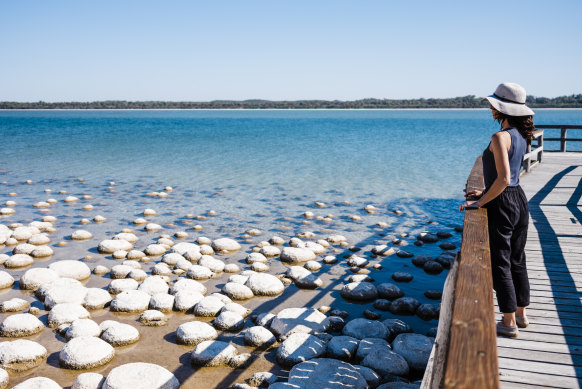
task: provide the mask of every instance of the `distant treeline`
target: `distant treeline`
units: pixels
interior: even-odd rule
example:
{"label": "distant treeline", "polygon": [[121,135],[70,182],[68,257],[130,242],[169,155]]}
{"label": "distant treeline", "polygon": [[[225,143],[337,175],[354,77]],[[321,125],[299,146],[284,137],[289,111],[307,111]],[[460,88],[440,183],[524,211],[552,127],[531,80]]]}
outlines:
{"label": "distant treeline", "polygon": [[[0,109],[384,109],[389,108],[393,109],[412,108],[484,108],[489,105],[485,102],[481,102],[482,98],[471,95],[461,97],[450,98],[408,99],[375,99],[371,98],[351,101],[306,100],[288,101],[252,100],[237,101],[229,100],[218,100],[206,102],[139,101],[107,101],[85,102],[0,102]],[[528,96],[527,105],[533,108],[582,108],[582,94],[552,98]]]}

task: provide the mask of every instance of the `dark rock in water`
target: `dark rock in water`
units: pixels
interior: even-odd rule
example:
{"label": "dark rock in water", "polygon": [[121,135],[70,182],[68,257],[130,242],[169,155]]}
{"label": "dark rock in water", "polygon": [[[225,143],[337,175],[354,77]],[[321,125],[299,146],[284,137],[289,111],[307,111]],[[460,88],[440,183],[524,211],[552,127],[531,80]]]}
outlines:
{"label": "dark rock in water", "polygon": [[292,333],[277,349],[276,359],[279,364],[285,367],[289,367],[308,360],[324,355],[326,350],[326,346],[325,342],[315,336],[305,333]]}
{"label": "dark rock in water", "polygon": [[415,266],[420,267],[422,268],[427,261],[434,261],[434,259],[432,256],[422,254],[424,255],[419,255],[416,257],[412,259],[412,262]]}
{"label": "dark rock in water", "polygon": [[356,274],[369,274],[370,272],[370,270],[365,268],[361,268],[356,266],[352,266],[351,268],[350,266],[350,271]]}
{"label": "dark rock in water", "polygon": [[392,300],[404,296],[404,294],[399,287],[391,283],[382,283],[377,286],[378,296],[383,299]]}
{"label": "dark rock in water", "polygon": [[374,308],[384,311],[388,311],[390,307],[391,303],[391,301],[390,300],[382,299],[378,299],[373,303]]}
{"label": "dark rock in water", "polygon": [[380,314],[370,310],[365,310],[363,313],[364,317],[371,320],[378,320],[381,316]]}
{"label": "dark rock in water", "polygon": [[416,240],[414,243],[414,245],[419,246],[419,247],[424,245],[424,242],[420,240]]}
{"label": "dark rock in water", "polygon": [[346,336],[336,336],[331,339],[327,344],[327,351],[326,353],[327,357],[343,360],[351,360],[356,354],[360,341],[352,337]]}
{"label": "dark rock in water", "polygon": [[389,331],[383,323],[376,321],[369,320],[362,318],[357,318],[349,321],[343,329],[342,332],[343,335],[350,336],[359,339],[363,339],[369,337],[374,337],[379,338],[386,339],[389,334]]}
{"label": "dark rock in water", "polygon": [[426,243],[434,243],[438,241],[439,239],[438,237],[432,234],[427,232],[424,232],[417,235],[417,239],[422,241]]}
{"label": "dark rock in water", "polygon": [[454,262],[456,258],[456,253],[452,252],[444,252],[435,259],[435,260],[443,266],[443,268],[449,269],[452,265]]}
{"label": "dark rock in water", "polygon": [[398,282],[410,282],[413,278],[413,277],[410,273],[402,272],[394,272],[392,276],[393,279]]}
{"label": "dark rock in water", "polygon": [[414,256],[414,254],[408,252],[403,250],[399,250],[396,254],[398,257],[403,258],[410,258]]}
{"label": "dark rock in water", "polygon": [[346,299],[355,300],[372,300],[377,298],[378,294],[376,287],[372,284],[367,282],[353,282],[348,284],[343,287],[340,293],[342,297]]}
{"label": "dark rock in water", "polygon": [[405,358],[399,354],[387,349],[374,349],[365,357],[361,364],[362,365],[370,368],[382,375],[391,374],[406,377],[409,373],[409,367]]}
{"label": "dark rock in water", "polygon": [[354,368],[363,376],[366,381],[368,385],[368,388],[375,388],[381,384],[382,378],[380,375],[373,370],[364,366],[358,365],[354,365]]}
{"label": "dark rock in water", "polygon": [[463,232],[463,226],[459,225],[457,226],[455,226],[454,229],[456,232]]}
{"label": "dark rock in water", "polygon": [[441,239],[446,239],[451,237],[453,235],[450,232],[446,231],[438,231],[436,235]]}
{"label": "dark rock in water", "polygon": [[412,332],[412,328],[408,324],[403,321],[399,319],[387,319],[382,322],[390,332],[389,341],[393,339],[398,335],[402,333],[408,333]]}
{"label": "dark rock in water", "polygon": [[427,335],[425,336],[432,337],[436,337],[438,331],[438,327],[432,327],[427,331]]}
{"label": "dark rock in water", "polygon": [[361,248],[356,246],[352,246],[347,249],[352,252],[357,252],[361,250]]}
{"label": "dark rock in water", "polygon": [[[329,358],[315,358],[298,364],[290,370],[288,383],[290,388],[301,389],[321,388],[334,389],[342,389],[346,388],[361,389],[365,389],[368,387],[366,379],[359,372],[356,368],[349,363]],[[275,384],[269,387],[274,387]]]}
{"label": "dark rock in water", "polygon": [[424,265],[423,267],[426,273],[433,274],[438,274],[442,272],[443,271],[443,267],[439,262],[433,261],[427,261]]}
{"label": "dark rock in water", "polygon": [[392,244],[397,245],[402,245],[404,242],[400,239],[396,239],[398,238],[392,240]]}
{"label": "dark rock in water", "polygon": [[421,374],[424,373],[434,343],[434,339],[420,334],[409,333],[405,334],[401,334],[396,337],[392,344],[394,351],[402,356],[407,361],[410,368],[413,373]]}
{"label": "dark rock in water", "polygon": [[422,319],[422,320],[429,321],[438,318],[438,311],[433,304],[422,304],[417,308],[416,313],[416,315]]}
{"label": "dark rock in water", "polygon": [[404,380],[400,381],[395,381],[386,383],[377,387],[376,389],[420,389],[420,385],[415,384],[413,383],[409,383]]}
{"label": "dark rock in water", "polygon": [[393,301],[390,306],[390,312],[394,314],[405,315],[413,315],[416,311],[416,310],[420,305],[419,301],[411,297],[403,297]]}
{"label": "dark rock in water", "polygon": [[336,309],[332,309],[329,313],[330,316],[338,316],[344,319],[348,317],[349,315],[347,311],[344,311]]}
{"label": "dark rock in water", "polygon": [[444,242],[439,245],[440,248],[444,250],[452,250],[456,249],[456,246],[452,243],[448,242]]}
{"label": "dark rock in water", "polygon": [[356,358],[357,361],[361,361],[372,351],[376,349],[384,349],[391,350],[391,346],[389,344],[385,339],[377,338],[365,338],[360,341],[357,349]]}
{"label": "dark rock in water", "polygon": [[342,330],[346,323],[345,323],[344,319],[339,316],[329,316],[328,319],[330,324],[329,328],[330,332],[337,332]]}
{"label": "dark rock in water", "polygon": [[426,297],[432,300],[440,300],[442,297],[442,292],[437,290],[426,290],[424,294]]}

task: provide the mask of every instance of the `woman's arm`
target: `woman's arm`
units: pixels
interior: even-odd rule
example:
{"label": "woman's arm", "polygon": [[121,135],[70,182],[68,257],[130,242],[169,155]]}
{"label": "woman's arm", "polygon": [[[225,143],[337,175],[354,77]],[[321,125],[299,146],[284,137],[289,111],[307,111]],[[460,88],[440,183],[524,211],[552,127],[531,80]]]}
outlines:
{"label": "woman's arm", "polygon": [[[472,204],[472,206],[477,208],[483,206],[500,195],[509,184],[511,179],[511,173],[509,163],[508,151],[511,145],[511,136],[506,132],[498,132],[492,136],[490,149],[494,156],[495,164],[497,173],[497,177],[489,189],[479,200]],[[464,210],[468,204],[466,203],[460,206],[460,211]]]}

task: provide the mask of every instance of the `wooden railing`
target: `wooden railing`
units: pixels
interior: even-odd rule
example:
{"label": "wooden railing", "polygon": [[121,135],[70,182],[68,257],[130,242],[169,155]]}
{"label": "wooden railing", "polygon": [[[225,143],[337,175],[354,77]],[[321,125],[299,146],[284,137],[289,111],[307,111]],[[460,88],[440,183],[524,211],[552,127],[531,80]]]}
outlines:
{"label": "wooden railing", "polygon": [[[536,128],[541,129],[560,129],[560,138],[545,138],[546,141],[560,141],[560,152],[566,152],[567,150],[566,146],[568,141],[573,142],[582,142],[582,138],[567,138],[567,129],[582,129],[582,125],[536,125]],[[550,149],[546,151],[551,151]]]}
{"label": "wooden railing", "polygon": [[544,140],[544,130],[536,130],[534,133],[534,140],[538,142],[533,150],[531,144],[527,146],[526,154],[524,155],[523,162],[523,168],[526,173],[530,172],[530,170],[538,165],[542,160],[544,148],[543,144]]}
{"label": "wooden railing", "polygon": [[[441,303],[441,311],[437,335],[421,388],[425,389],[442,388],[499,388],[498,365],[489,244],[486,209],[480,209],[465,211],[461,250],[446,280]],[[483,189],[482,160],[478,156],[467,181],[466,190]]]}

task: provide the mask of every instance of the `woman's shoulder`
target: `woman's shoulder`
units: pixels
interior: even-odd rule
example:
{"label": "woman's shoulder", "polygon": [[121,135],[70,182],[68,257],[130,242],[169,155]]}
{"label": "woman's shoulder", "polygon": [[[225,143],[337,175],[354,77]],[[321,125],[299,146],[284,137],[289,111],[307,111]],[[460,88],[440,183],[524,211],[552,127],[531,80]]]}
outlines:
{"label": "woman's shoulder", "polygon": [[491,141],[497,141],[499,142],[503,140],[504,139],[511,139],[511,135],[510,134],[507,130],[500,130],[492,135],[491,137]]}

